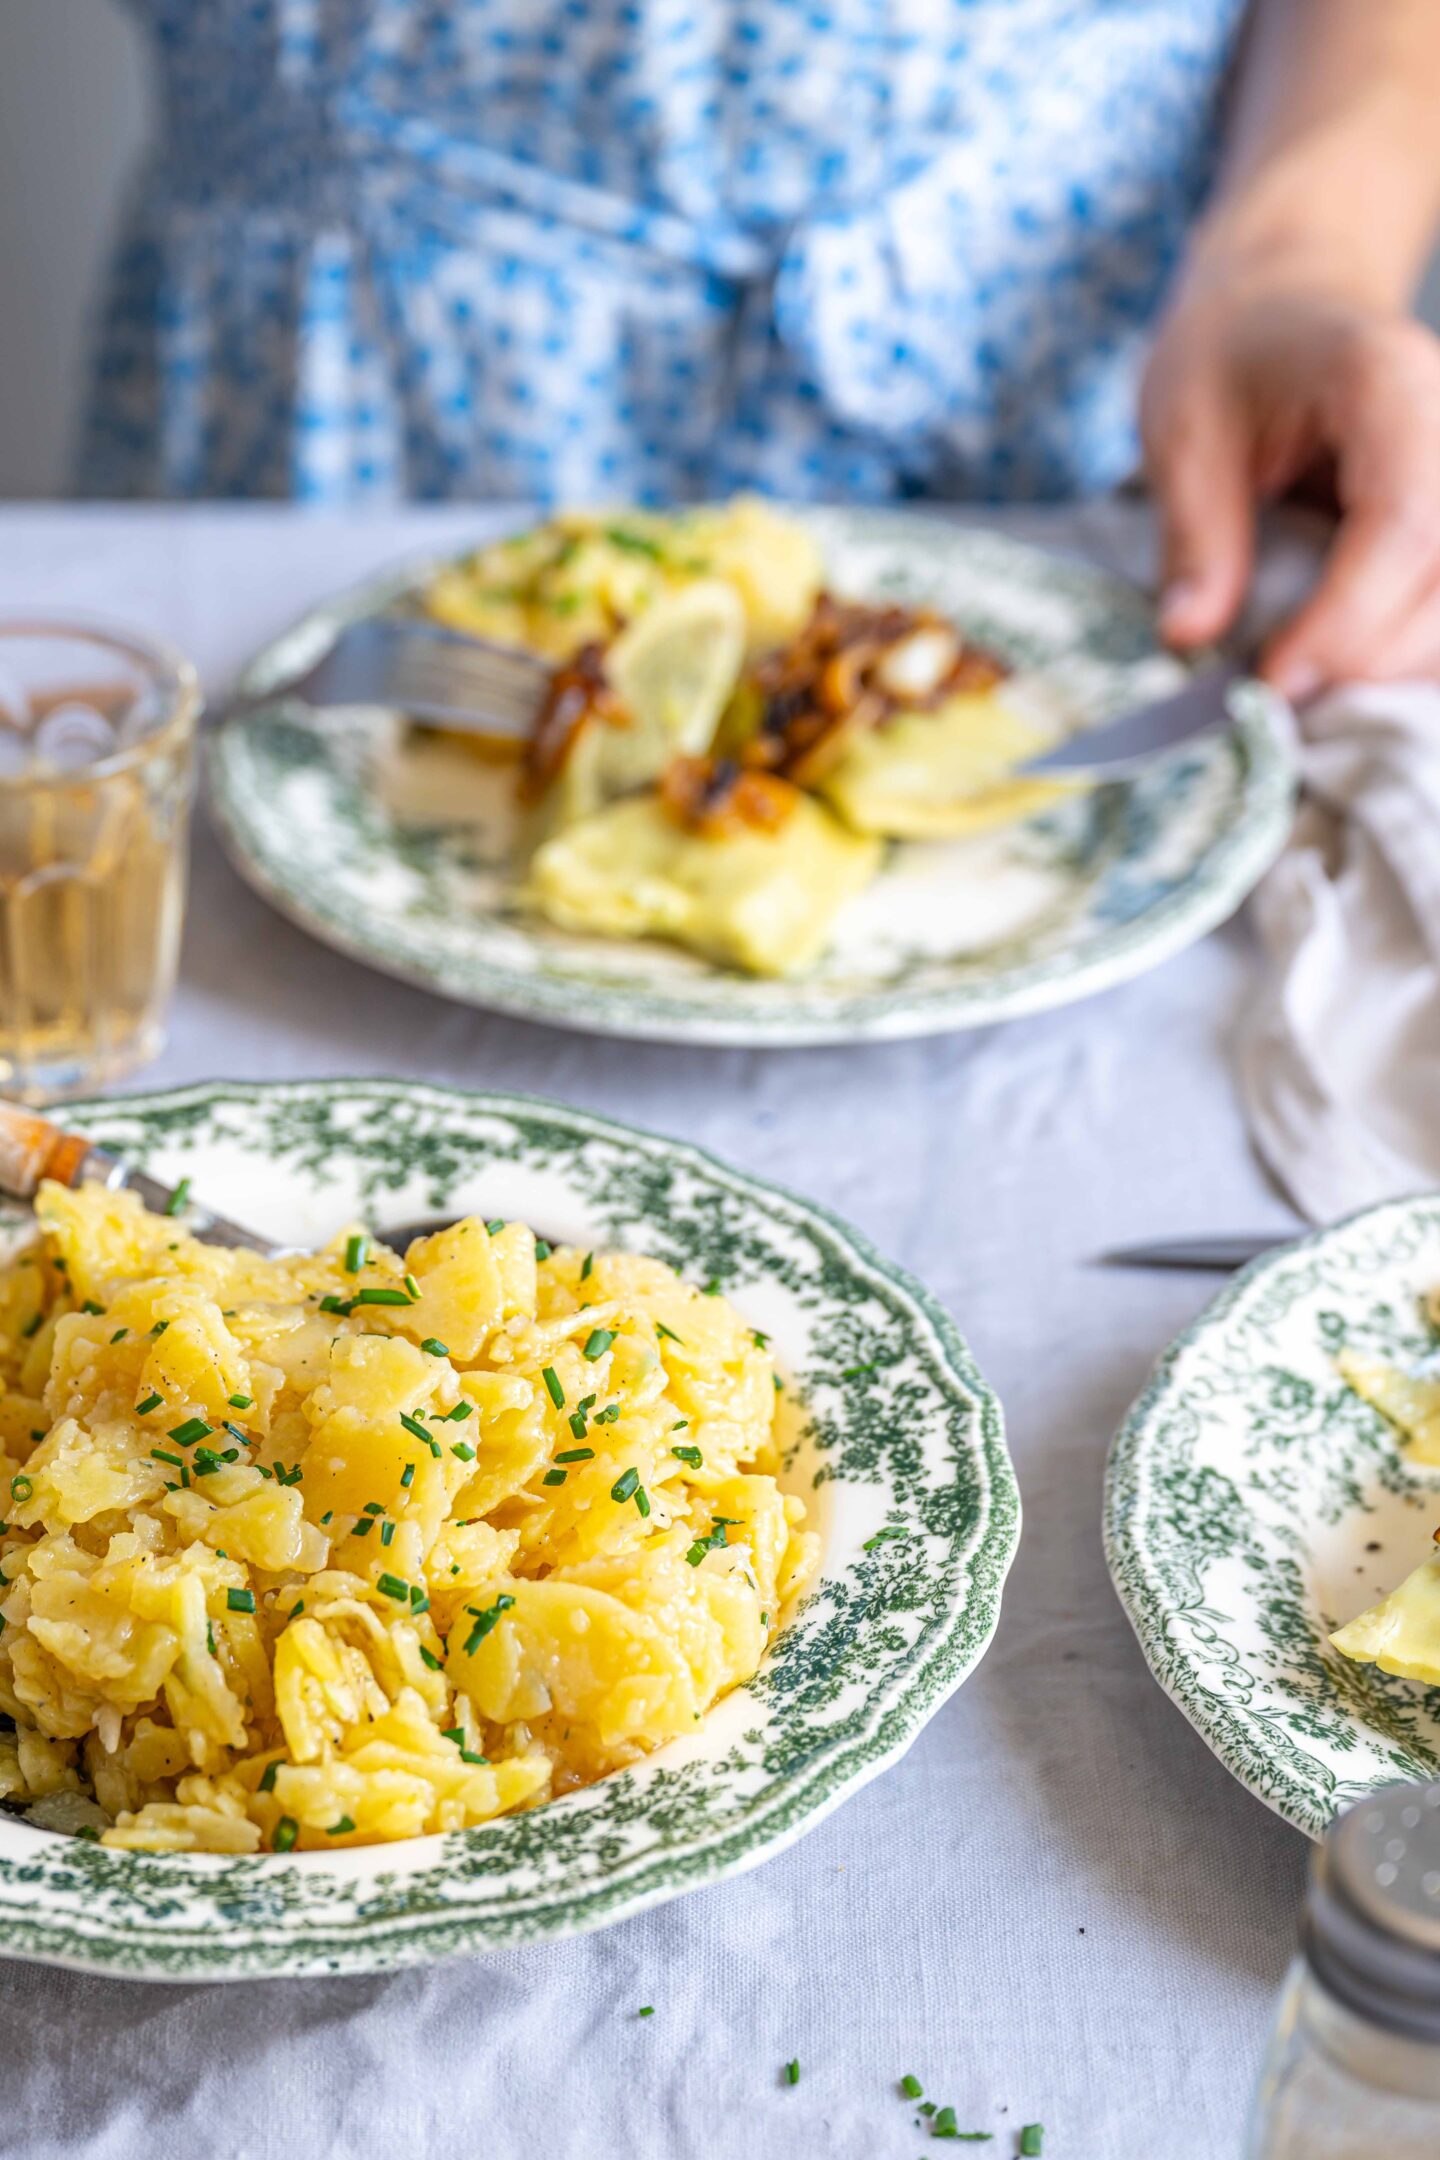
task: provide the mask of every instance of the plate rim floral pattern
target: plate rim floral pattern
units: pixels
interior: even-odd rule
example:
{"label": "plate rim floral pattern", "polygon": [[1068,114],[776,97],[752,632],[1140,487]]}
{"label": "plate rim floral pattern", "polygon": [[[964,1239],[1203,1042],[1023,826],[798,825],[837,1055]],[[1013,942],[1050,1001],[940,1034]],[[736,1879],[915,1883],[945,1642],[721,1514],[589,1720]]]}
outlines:
{"label": "plate rim floral pattern", "polygon": [[[1254,1658],[1259,1606],[1219,1613],[1201,1589],[1193,1605],[1179,1606],[1166,1589],[1159,1552],[1167,1537],[1159,1488],[1177,1448],[1172,1435],[1186,1416],[1186,1400],[1216,1399],[1214,1375],[1228,1355],[1230,1376],[1243,1373],[1239,1335],[1250,1307],[1284,1300],[1284,1318],[1308,1299],[1334,1302],[1344,1294],[1325,1273],[1344,1264],[1372,1297],[1427,1242],[1434,1270],[1416,1292],[1440,1282],[1440,1195],[1439,1191],[1381,1201],[1304,1235],[1246,1265],[1165,1348],[1111,1443],[1106,1468],[1103,1503],[1103,1541],[1110,1576],[1154,1679],[1238,1782],[1274,1812],[1312,1839],[1320,1839],[1341,1809],[1400,1776],[1430,1774],[1396,1740],[1365,1721],[1330,1679],[1322,1701],[1313,1672],[1304,1690],[1278,1666],[1266,1673]],[[1281,1734],[1278,1719],[1252,1714],[1212,1678],[1218,1667],[1245,1670],[1248,1647],[1254,1669],[1284,1701],[1291,1727]],[[1338,1756],[1354,1748],[1361,1773],[1368,1748],[1374,1773],[1341,1780],[1293,1737],[1296,1731],[1316,1736],[1326,1727]],[[1316,1630],[1312,1646],[1322,1669],[1345,1663]],[[1381,1416],[1355,1397],[1355,1415],[1385,1426]],[[1210,1373],[1190,1370],[1204,1357],[1211,1357]],[[1400,1461],[1398,1440],[1391,1438],[1389,1451]],[[1261,1423],[1251,1410],[1250,1433]]]}
{"label": "plate rim floral pattern", "polygon": [[[949,1315],[918,1281],[825,1207],[727,1164],[701,1147],[542,1097],[370,1077],[272,1082],[218,1081],[76,1104],[77,1126],[173,1175],[181,1149],[203,1195],[205,1133],[267,1163],[274,1178],[301,1175],[313,1202],[339,1153],[354,1172],[336,1207],[357,1207],[386,1192],[395,1214],[411,1215],[491,1173],[554,1174],[577,1207],[598,1205],[584,1178],[605,1191],[610,1223],[645,1221],[654,1230],[638,1247],[708,1265],[717,1252],[749,1255],[754,1289],[782,1285],[811,1344],[838,1313],[880,1311],[897,1326],[898,1355],[888,1367],[812,1374],[804,1415],[815,1423],[817,1459],[850,1524],[843,1538],[832,1523],[820,1576],[753,1681],[719,1704],[676,1769],[668,1751],[545,1808],[440,1838],[297,1857],[123,1854],[0,1818],[0,1917],[8,1955],[115,1975],[179,1981],[385,1970],[586,1931],[757,1863],[790,1843],[901,1755],[989,1647],[1019,1536],[1020,1502],[999,1405]],[[705,1729],[740,1698],[756,1727],[737,1735],[733,1716],[707,1783]],[[826,1747],[825,1694],[845,1704]],[[857,1523],[887,1527],[888,1539],[860,1545]],[[626,1849],[636,1822],[654,1832],[642,1851]],[[911,1402],[913,1432],[894,1406]],[[769,1267],[753,1259],[773,1239]],[[358,1137],[370,1108],[373,1138]]]}
{"label": "plate rim floral pattern", "polygon": [[[333,903],[290,846],[278,843],[268,812],[243,773],[246,730],[280,707],[262,702],[268,685],[295,671],[291,653],[316,656],[343,625],[394,604],[457,557],[455,550],[414,559],[321,602],[251,658],[236,686],[245,707],[226,716],[209,740],[205,765],[208,801],[223,845],[236,870],[266,902],[304,931],[364,965],[461,1002],[531,1020],[610,1036],[719,1045],[793,1047],[912,1037],[992,1024],[1095,994],[1167,959],[1229,918],[1274,861],[1289,834],[1295,786],[1288,714],[1276,694],[1257,682],[1243,683],[1232,696],[1231,751],[1238,764],[1238,810],[1175,886],[1123,919],[1088,925],[1075,940],[1020,962],[1000,956],[965,980],[927,989],[905,984],[827,996],[812,1009],[757,1005],[752,985],[738,975],[724,1005],[699,999],[681,979],[634,979],[547,971],[535,947],[527,963],[506,965],[480,954],[435,956],[376,904],[363,921]],[[831,508],[805,511],[821,532],[851,536],[856,545],[889,539],[898,556],[943,546],[1044,592],[1059,592],[1107,621],[1130,620],[1140,604],[1137,587],[1088,561],[919,509]]]}

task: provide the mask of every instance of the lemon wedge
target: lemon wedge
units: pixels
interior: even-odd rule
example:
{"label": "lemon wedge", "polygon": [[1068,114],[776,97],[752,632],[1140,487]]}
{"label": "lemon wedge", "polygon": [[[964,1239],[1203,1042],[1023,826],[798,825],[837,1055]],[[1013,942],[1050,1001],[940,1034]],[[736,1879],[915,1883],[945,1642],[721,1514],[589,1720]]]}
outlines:
{"label": "lemon wedge", "polygon": [[572,748],[548,808],[551,824],[568,824],[617,798],[653,784],[676,755],[698,755],[709,748],[721,713],[738,680],[745,653],[746,620],[743,602],[732,584],[707,577],[655,599],[614,639],[605,654],[605,670],[611,687],[624,709],[625,725],[588,724]]}

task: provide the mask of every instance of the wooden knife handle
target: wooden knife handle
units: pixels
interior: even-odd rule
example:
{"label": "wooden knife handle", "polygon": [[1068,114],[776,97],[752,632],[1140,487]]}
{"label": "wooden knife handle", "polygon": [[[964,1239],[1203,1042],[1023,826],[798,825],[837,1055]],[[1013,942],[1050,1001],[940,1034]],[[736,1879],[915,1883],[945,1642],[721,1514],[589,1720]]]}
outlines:
{"label": "wooden knife handle", "polygon": [[32,1199],[41,1181],[48,1178],[67,1186],[78,1183],[95,1151],[87,1137],[67,1132],[37,1114],[9,1103],[0,1105],[0,1190],[18,1199]]}

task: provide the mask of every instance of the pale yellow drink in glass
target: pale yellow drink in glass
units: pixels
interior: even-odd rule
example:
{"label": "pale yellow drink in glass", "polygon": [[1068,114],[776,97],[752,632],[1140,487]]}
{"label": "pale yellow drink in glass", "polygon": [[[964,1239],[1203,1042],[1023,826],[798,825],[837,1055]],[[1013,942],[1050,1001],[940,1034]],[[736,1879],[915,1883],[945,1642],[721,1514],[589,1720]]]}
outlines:
{"label": "pale yellow drink in glass", "polygon": [[185,894],[187,836],[199,694],[193,670],[179,655],[114,632],[72,623],[0,619],[0,1093],[36,1103],[108,1082],[154,1056],[162,1043],[164,1015],[174,983]]}

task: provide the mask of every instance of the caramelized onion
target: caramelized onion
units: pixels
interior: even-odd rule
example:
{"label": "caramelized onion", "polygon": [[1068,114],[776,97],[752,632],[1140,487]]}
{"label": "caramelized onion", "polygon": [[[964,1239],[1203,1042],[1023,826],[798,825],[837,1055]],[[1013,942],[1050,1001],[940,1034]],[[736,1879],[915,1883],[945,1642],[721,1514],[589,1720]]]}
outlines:
{"label": "caramelized onion", "polygon": [[792,813],[797,791],[786,781],[768,773],[741,766],[735,759],[683,756],[672,759],[660,783],[660,802],[672,819],[687,830],[712,838],[730,835],[744,829],[777,831]]}
{"label": "caramelized onion", "polygon": [[[1003,662],[985,649],[967,644],[953,624],[930,609],[839,601],[822,592],[808,624],[791,643],[757,661],[748,682],[762,709],[757,729],[742,751],[743,763],[811,786],[841,758],[858,733],[881,726],[897,712],[933,709],[953,694],[988,690],[1008,672]],[[924,690],[906,691],[904,650],[922,638],[939,648],[939,659]]]}
{"label": "caramelized onion", "polygon": [[629,724],[623,707],[611,688],[604,668],[604,645],[592,641],[581,647],[570,660],[555,669],[527,745],[522,780],[522,796],[531,803],[539,799],[560,774],[583,728],[593,720],[617,727]]}

